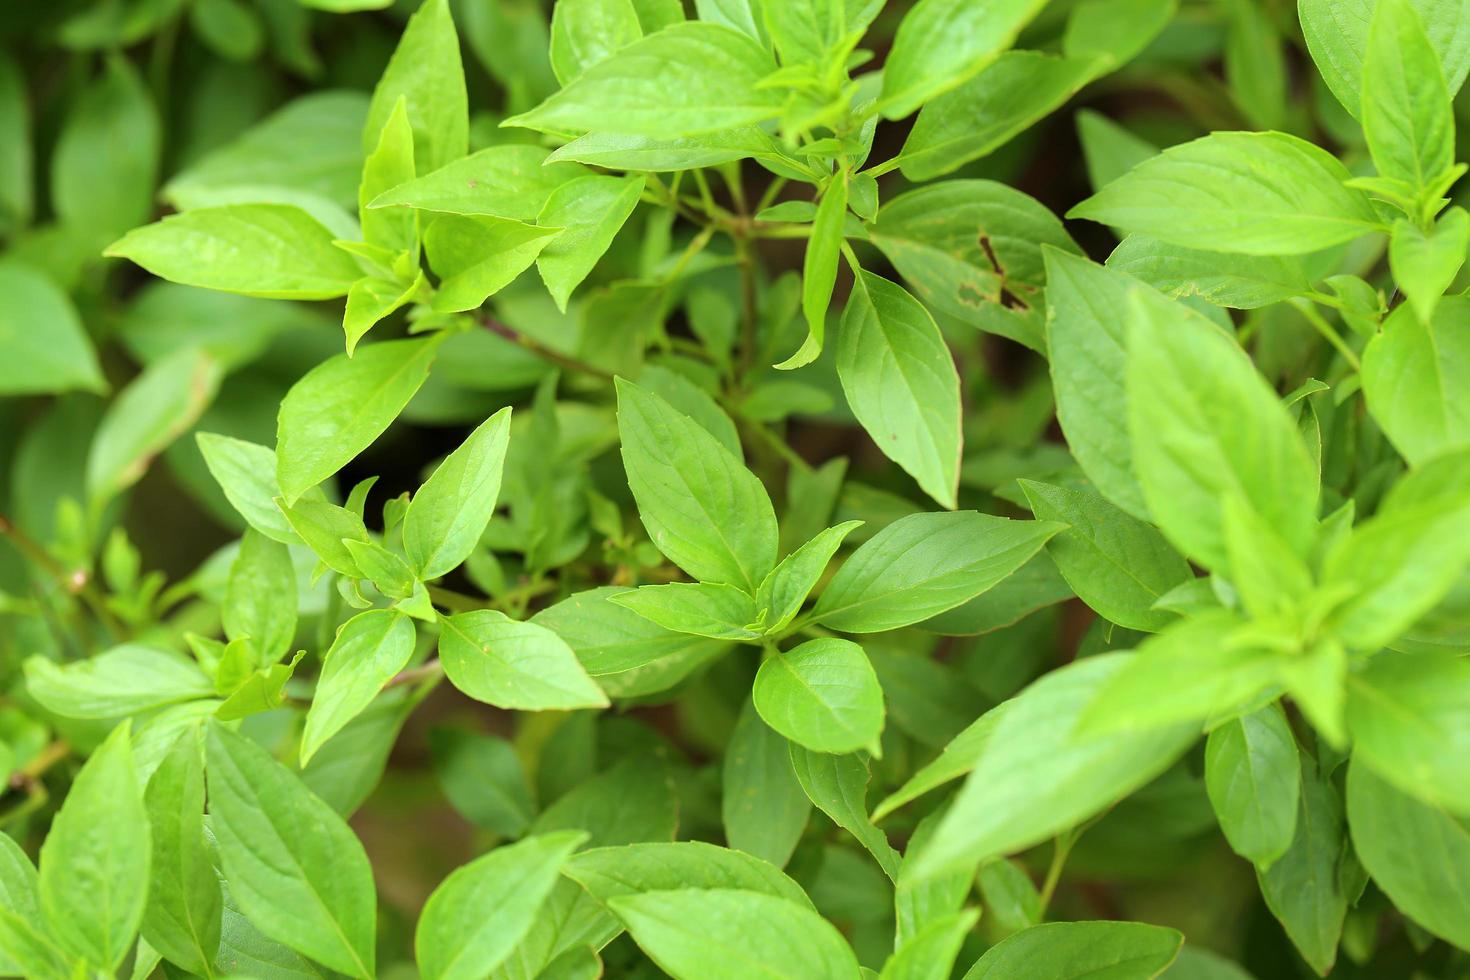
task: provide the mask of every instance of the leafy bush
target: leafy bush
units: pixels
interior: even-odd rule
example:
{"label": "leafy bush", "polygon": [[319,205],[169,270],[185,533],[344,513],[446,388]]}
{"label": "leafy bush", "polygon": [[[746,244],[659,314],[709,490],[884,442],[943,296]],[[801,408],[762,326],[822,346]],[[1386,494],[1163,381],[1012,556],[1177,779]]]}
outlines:
{"label": "leafy bush", "polygon": [[1470,299],[1455,290],[1470,240],[1470,213],[1455,205],[1455,97],[1470,68],[1467,4],[1432,0],[1185,0],[561,0],[548,10],[524,0],[335,0],[60,0],[5,7],[0,75],[0,641],[6,696],[0,707],[0,973],[39,978],[117,977],[736,978],[946,980],[1470,977]]}

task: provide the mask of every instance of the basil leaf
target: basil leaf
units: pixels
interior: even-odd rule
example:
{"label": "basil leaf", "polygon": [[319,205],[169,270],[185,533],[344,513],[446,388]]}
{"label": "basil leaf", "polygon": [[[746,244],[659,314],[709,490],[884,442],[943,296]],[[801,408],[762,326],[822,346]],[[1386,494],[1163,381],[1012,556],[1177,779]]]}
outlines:
{"label": "basil leaf", "polygon": [[1137,295],[1129,321],[1127,399],[1134,465],[1150,511],[1162,531],[1184,554],[1215,571],[1227,569],[1221,498],[1232,495],[1275,530],[1297,554],[1304,554],[1315,533],[1319,475],[1285,407],[1245,353],[1222,332],[1191,318],[1170,316],[1168,310]]}
{"label": "basil leaf", "polygon": [[11,396],[60,392],[77,389],[102,393],[107,389],[92,343],[70,298],[41,274],[21,264],[0,261],[0,293],[6,296],[6,305],[0,313],[0,356],[4,357],[7,369],[0,377],[0,395]]}
{"label": "basil leaf", "polygon": [[248,639],[259,663],[265,665],[278,661],[289,651],[295,637],[297,621],[297,585],[295,569],[288,548],[251,529],[243,535],[235,561],[231,565],[222,617],[226,637],[230,640]]}
{"label": "basil leaf", "polygon": [[536,261],[537,257],[562,231],[557,228],[542,228],[508,219],[485,216],[442,215],[429,224],[424,243],[430,266],[442,281],[431,302],[437,312],[455,312],[473,310],[513,281]]}
{"label": "basil leaf", "polygon": [[861,753],[839,755],[810,751],[795,743],[789,743],[790,760],[801,787],[813,804],[865,847],[890,879],[897,880],[901,861],[898,852],[891,847],[885,833],[874,825],[867,812],[866,799],[870,776],[868,759]]}
{"label": "basil leaf", "polygon": [[352,257],[332,243],[337,236],[299,206],[271,203],[239,203],[186,211],[131,231],[106,249],[104,255],[129,259],[155,275],[174,282],[251,296],[291,299],[329,299],[346,295],[361,272]]}
{"label": "basil leaf", "polygon": [[460,566],[468,558],[478,542],[497,506],[511,421],[511,408],[504,408],[479,425],[456,450],[448,455],[409,502],[402,524],[404,550],[419,579],[435,579]]}
{"label": "basil leaf", "polygon": [[1470,301],[1451,295],[1437,305],[1435,314],[1426,324],[1413,314],[1413,310],[1400,307],[1384,323],[1382,332],[1370,341],[1362,356],[1362,385],[1370,411],[1393,445],[1411,464],[1420,465],[1449,450],[1470,444],[1470,392],[1452,381],[1470,365],[1470,342],[1463,331],[1451,329],[1470,308]]}
{"label": "basil leaf", "polygon": [[811,804],[795,775],[785,739],[777,735],[762,721],[753,704],[746,701],[726,749],[723,765],[721,804],[722,823],[730,847],[753,855],[778,867],[784,867],[790,859],[807,825]]}
{"label": "basil leaf", "polygon": [[643,37],[644,31],[632,0],[569,0],[556,5],[552,12],[550,54],[551,66],[559,82],[567,86],[589,68],[606,59],[621,49]]}
{"label": "basil leaf", "polygon": [[860,633],[877,632],[909,625],[956,606],[993,587],[1035,555],[1062,526],[1040,521],[1015,521],[969,511],[912,515],[891,523],[849,557],[825,589],[812,612],[814,619],[835,630]]}
{"label": "basil leaf", "polygon": [[960,378],[936,322],[923,305],[900,286],[865,271],[859,272],[843,316],[836,365],[850,408],[881,450],[911,474],[926,492],[944,507],[956,507],[962,435],[961,431]]}
{"label": "basil leaf", "polygon": [[[1328,88],[1351,114],[1359,116],[1363,69],[1376,0],[1300,0],[1299,13],[1303,35],[1312,58]],[[1451,96],[1459,90],[1470,70],[1470,30],[1465,19],[1470,7],[1466,0],[1412,0],[1443,66],[1443,73]]]}
{"label": "basil leaf", "polygon": [[757,712],[773,729],[790,740],[814,751],[841,754],[877,747],[884,720],[883,695],[877,676],[860,645],[836,638],[817,638],[766,658],[757,674],[752,692]]}
{"label": "basil leaf", "polygon": [[1102,222],[1187,247],[1259,255],[1293,255],[1307,253],[1352,240],[1381,226],[1365,194],[1344,186],[1351,174],[1334,157],[1316,146],[1280,132],[1246,133],[1216,133],[1169,149],[1138,166],[1068,212],[1067,216]]}
{"label": "basil leaf", "polygon": [[1183,944],[1183,936],[1176,930],[1134,922],[1096,922],[1043,923],[1021,931],[992,947],[964,976],[963,980],[1016,980],[1040,974],[1060,980],[1081,980],[1085,977],[1110,974],[1119,977],[1151,978],[1159,976],[1173,963]]}
{"label": "basil leaf", "polygon": [[285,503],[295,506],[305,492],[329,478],[365,449],[391,424],[424,382],[437,351],[439,337],[391,341],[365,346],[353,357],[339,354],[307,372],[287,393],[281,404],[277,425],[276,476]]}
{"label": "basil leaf", "polygon": [[618,178],[594,175],[572,180],[554,190],[537,218],[538,224],[565,229],[536,258],[538,270],[559,309],[565,311],[571,294],[594,269],[638,204],[645,182],[637,177]]}
{"label": "basil leaf", "polygon": [[61,949],[108,972],[116,971],[132,946],[143,918],[148,889],[151,843],[142,790],[133,761],[130,722],[117,725],[81,768],[54,819],[40,852],[38,887],[39,905],[47,931]]}
{"label": "basil leaf", "polygon": [[146,941],[169,960],[196,974],[210,975],[221,943],[222,891],[204,831],[205,783],[203,753],[198,728],[188,727],[174,741],[173,746],[148,781],[145,798],[152,839],[152,856],[147,905],[141,928]]}
{"label": "basil leaf", "polygon": [[492,146],[453,160],[425,175],[384,191],[369,203],[370,210],[401,207],[461,215],[479,215],[526,221],[535,220],[557,188],[587,173],[584,168],[571,164],[550,162],[546,148],[522,144]]}
{"label": "basil leaf", "polygon": [[456,687],[471,697],[499,707],[525,710],[568,709],[607,706],[607,697],[581,666],[571,648],[549,629],[531,622],[519,623],[494,610],[478,610],[440,619],[439,653],[447,676]]}
{"label": "basil leaf", "polygon": [[275,477],[277,463],[274,450],[247,441],[209,432],[198,432],[195,438],[206,465],[228,501],[250,526],[272,540],[285,544],[298,544],[301,540],[274,501],[281,491]]}
{"label": "basil leaf", "polygon": [[819,581],[832,557],[848,534],[860,525],[862,521],[849,521],[821,532],[784,558],[762,581],[755,598],[755,608],[766,613],[766,633],[775,633],[784,629],[795,617],[804,601]]}
{"label": "basil leaf", "polygon": [[1420,926],[1462,948],[1470,944],[1470,902],[1461,886],[1470,867],[1470,834],[1461,818],[1401,791],[1355,759],[1349,768],[1347,782],[1347,812],[1354,849],[1374,881],[1393,902]]}
{"label": "basil leaf", "polygon": [[1019,851],[1083,822],[1152,779],[1174,762],[1197,736],[1198,727],[1186,724],[1162,727],[1142,732],[1089,735],[1078,730],[1078,719],[1104,686],[1131,662],[1125,654],[1105,654],[1083,660],[1045,675],[1007,705],[985,738],[976,763],[924,850],[917,855],[913,872],[917,880],[975,865],[989,858]]}
{"label": "basil leaf", "polygon": [[1205,759],[1205,777],[1208,794],[1224,835],[1235,852],[1265,868],[1286,852],[1294,836],[1301,790],[1301,770],[1296,742],[1280,704],[1274,703],[1264,708],[1231,720],[1212,731],[1207,740]]}
{"label": "basil leaf", "polygon": [[1380,177],[1404,181],[1422,196],[1431,190],[1454,163],[1454,119],[1438,56],[1410,0],[1381,0],[1373,9],[1362,66],[1362,95],[1360,113],[1365,138]]}
{"label": "basil leaf", "polygon": [[1045,0],[988,0],[979,4],[965,0],[921,0],[902,18],[885,65],[881,108],[886,119],[899,119],[913,112],[923,104],[968,81],[1011,45],[1019,31],[1045,6]]}
{"label": "basil leaf", "polygon": [[663,554],[694,577],[703,581],[734,585],[753,593],[776,562],[777,528],[773,509],[762,483],[699,424],[658,397],[621,378],[617,383],[619,433],[629,485],[650,538]]}
{"label": "basil leaf", "polygon": [[612,897],[607,903],[642,949],[675,980],[733,980],[758,973],[776,980],[798,980],[817,976],[834,980],[858,980],[857,958],[836,928],[813,911],[786,899],[737,888],[684,889]]}
{"label": "basil leaf", "polygon": [[511,954],[517,943],[528,931],[555,883],[564,862],[587,838],[575,830],[531,838],[496,849],[451,873],[428,898],[415,933],[415,948],[424,980],[468,980],[485,977]]}
{"label": "basil leaf", "polygon": [[413,158],[420,172],[429,173],[466,154],[468,142],[467,98],[458,40],[448,0],[427,0],[410,19],[395,50],[375,88],[363,130],[363,153],[371,153],[379,142],[379,136],[401,98],[404,102],[414,138]]}
{"label": "basil leaf", "polygon": [[817,206],[803,259],[802,276],[802,310],[808,329],[806,339],[795,353],[774,367],[783,370],[792,370],[809,364],[819,356],[823,348],[826,322],[841,255],[848,202],[847,172],[841,170],[826,187]]}
{"label": "basil leaf", "polygon": [[24,663],[27,692],[46,709],[68,718],[109,719],[132,715],[163,706],[214,694],[213,682],[192,662],[177,654],[137,644],[124,644],[82,661],[60,665],[40,654],[31,655]]}
{"label": "basil leaf", "polygon": [[602,847],[581,851],[569,860],[562,872],[604,905],[613,898],[685,888],[736,888],[780,898],[809,909],[813,907],[811,900],[796,882],[765,861],[741,852],[697,841],[635,843],[617,847]]}
{"label": "basil leaf", "polygon": [[773,118],[782,110],[781,95],[757,84],[776,67],[768,51],[747,35],[718,23],[687,22],[675,24],[626,46],[585,71],[576,80],[531,111],[511,118],[503,123],[553,133],[581,133],[591,131],[674,139],[726,130]]}
{"label": "basil leaf", "polygon": [[663,585],[645,586],[611,596],[610,600],[669,630],[724,640],[751,640],[762,635],[757,607],[750,595],[733,586],[711,583],[673,583]]}
{"label": "basil leaf", "polygon": [[212,828],[218,841],[219,857],[233,903],[263,935],[350,977],[374,977],[376,917],[376,899],[372,871],[360,842],[344,821],[263,748],[214,722],[206,731],[208,790]]}
{"label": "basil leaf", "polygon": [[323,745],[369,705],[393,676],[403,669],[414,651],[415,631],[411,620],[400,612],[389,610],[372,610],[357,615],[342,626],[324,657],[322,670],[306,721],[301,743],[301,760],[304,767]]}
{"label": "basil leaf", "polygon": [[1083,601],[1107,619],[1126,628],[1150,632],[1164,628],[1177,618],[1169,612],[1157,609],[1154,604],[1163,595],[1192,577],[1187,564],[1155,528],[1134,518],[1088,489],[1071,489],[1022,479],[1019,483],[1038,519],[1069,525],[1068,529],[1047,541],[1046,550],[1069,585]]}

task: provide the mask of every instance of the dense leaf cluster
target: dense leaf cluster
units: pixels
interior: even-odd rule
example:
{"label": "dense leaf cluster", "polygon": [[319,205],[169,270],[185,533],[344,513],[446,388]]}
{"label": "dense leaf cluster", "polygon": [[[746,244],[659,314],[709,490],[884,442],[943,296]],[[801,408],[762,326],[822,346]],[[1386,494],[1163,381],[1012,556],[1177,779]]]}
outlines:
{"label": "dense leaf cluster", "polygon": [[1470,302],[1462,291],[1470,214],[1455,202],[1457,96],[1470,68],[1470,0],[1034,0],[339,0],[76,0],[0,10],[0,764],[0,974],[54,980],[88,977],[795,980],[1108,980],[1470,976]]}

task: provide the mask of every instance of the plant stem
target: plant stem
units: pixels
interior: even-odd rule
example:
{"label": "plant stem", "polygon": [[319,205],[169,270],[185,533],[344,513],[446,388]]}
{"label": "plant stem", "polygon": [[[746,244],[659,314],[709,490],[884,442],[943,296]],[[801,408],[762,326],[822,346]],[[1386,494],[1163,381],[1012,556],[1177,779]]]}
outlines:
{"label": "plant stem", "polygon": [[1317,331],[1339,352],[1355,371],[1361,371],[1361,363],[1357,355],[1325,318],[1320,315],[1310,302],[1299,299],[1289,301]]}
{"label": "plant stem", "polygon": [[105,599],[97,589],[86,569],[67,570],[43,547],[27,535],[8,516],[0,515],[0,535],[9,538],[22,555],[52,577],[65,593],[79,597],[116,640],[120,638],[127,632],[122,624],[106,606]]}
{"label": "plant stem", "polygon": [[603,369],[556,350],[533,338],[495,319],[482,309],[474,314],[477,322],[492,333],[520,346],[547,361],[564,369],[589,375],[607,381],[613,380],[613,374]]}
{"label": "plant stem", "polygon": [[435,658],[419,666],[403,670],[387,681],[383,686],[384,691],[395,687],[413,684],[423,680],[436,679],[443,675],[444,671],[441,661]]}

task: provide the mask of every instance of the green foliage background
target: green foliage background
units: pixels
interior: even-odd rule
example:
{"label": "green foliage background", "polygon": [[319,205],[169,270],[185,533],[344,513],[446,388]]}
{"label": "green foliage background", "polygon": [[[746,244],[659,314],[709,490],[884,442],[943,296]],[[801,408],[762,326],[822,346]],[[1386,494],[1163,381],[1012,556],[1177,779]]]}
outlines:
{"label": "green foliage background", "polygon": [[0,8],[0,775],[0,976],[398,977],[979,980],[1470,977],[1470,314],[1457,130],[1470,58],[1470,0],[298,0],[61,0]]}

